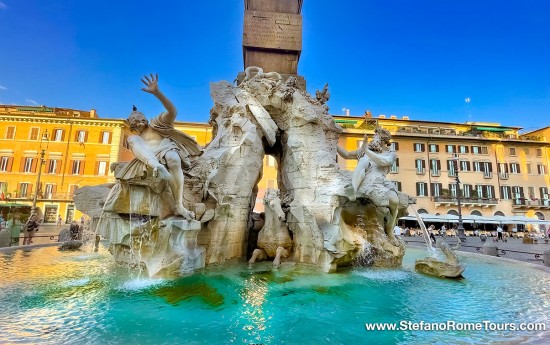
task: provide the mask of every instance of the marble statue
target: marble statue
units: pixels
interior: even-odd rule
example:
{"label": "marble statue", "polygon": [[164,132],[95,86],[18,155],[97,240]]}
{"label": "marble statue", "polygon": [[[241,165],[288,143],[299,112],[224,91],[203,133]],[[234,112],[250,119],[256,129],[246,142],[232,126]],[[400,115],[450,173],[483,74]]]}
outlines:
{"label": "marble statue", "polygon": [[374,136],[371,142],[367,144],[367,136],[363,139],[363,144],[359,149],[349,152],[338,145],[338,152],[344,159],[358,159],[358,163],[353,172],[351,184],[352,183],[354,194],[351,198],[362,197],[366,197],[376,205],[378,216],[381,222],[384,222],[385,233],[392,241],[396,241],[393,231],[397,217],[400,200],[399,201],[398,193],[393,182],[389,181],[386,176],[389,172],[390,168],[396,160],[396,153],[387,149],[390,144],[391,135],[389,131],[383,128],[376,128]]}
{"label": "marble statue", "polygon": [[126,180],[145,175],[148,167],[153,169],[153,177],[157,177],[167,182],[174,198],[174,215],[181,216],[188,220],[194,219],[194,213],[186,209],[183,205],[183,195],[184,177],[183,170],[190,167],[190,156],[197,156],[203,151],[193,138],[182,132],[175,130],[173,124],[176,118],[177,112],[175,107],[172,103],[160,90],[158,86],[158,75],[145,76],[141,81],[147,86],[141,89],[151,94],[158,98],[166,110],[149,123],[143,114],[134,108],[128,119],[130,129],[138,133],[129,137],[127,141],[130,149],[136,158],[116,173],[116,178]]}
{"label": "marble statue", "polygon": [[267,189],[264,197],[265,213],[265,221],[263,226],[258,235],[257,242],[257,249],[255,249],[249,262],[251,265],[255,262],[269,258],[274,259],[273,264],[275,267],[279,267],[281,263],[281,259],[289,257],[293,243],[288,230],[285,220],[286,216],[282,208],[279,189]]}
{"label": "marble statue", "polygon": [[[415,269],[418,271],[429,275],[446,278],[461,278],[465,267],[459,262],[458,257],[451,246],[444,241],[439,241],[438,246],[439,248],[444,255],[446,259],[445,261],[439,260],[433,257],[429,257],[415,260]],[[460,240],[458,238],[459,244],[455,249],[460,248]]]}
{"label": "marble statue", "polygon": [[[115,260],[146,269],[150,276],[173,275],[211,265],[218,265],[230,260],[247,260],[249,220],[255,204],[265,155],[272,155],[277,161],[278,191],[268,191],[266,195],[266,224],[258,235],[256,259],[273,257],[275,266],[280,265],[280,260],[315,265],[327,273],[354,264],[360,256],[367,265],[382,267],[400,267],[405,245],[395,238],[392,231],[397,213],[407,209],[410,199],[398,192],[385,177],[395,159],[395,152],[388,150],[389,132],[379,127],[371,143],[354,152],[348,152],[336,146],[343,129],[333,120],[324,101],[328,98],[328,87],[316,98],[300,87],[295,77],[281,75],[275,72],[266,73],[259,67],[249,66],[245,72],[244,80],[237,86],[225,81],[212,83],[210,88],[213,101],[209,122],[212,127],[212,140],[203,150],[191,139],[173,130],[172,123],[175,118],[175,108],[158,89],[158,78],[151,76],[144,79],[145,91],[154,94],[168,110],[148,123],[142,113],[133,113],[129,120],[130,127],[138,133],[128,141],[137,159],[129,163],[121,162],[111,165],[117,179],[115,185],[89,190],[80,187],[75,199],[76,207],[86,213],[102,215],[92,217],[100,235],[109,240]],[[337,152],[345,158],[359,159],[358,168],[353,172],[341,169],[336,160]],[[102,196],[91,197],[96,192]]]}
{"label": "marble statue", "polygon": [[321,91],[317,90],[316,93],[316,98],[321,104],[325,104],[329,99],[330,98],[330,94],[328,90],[328,83],[326,83],[324,87]]}

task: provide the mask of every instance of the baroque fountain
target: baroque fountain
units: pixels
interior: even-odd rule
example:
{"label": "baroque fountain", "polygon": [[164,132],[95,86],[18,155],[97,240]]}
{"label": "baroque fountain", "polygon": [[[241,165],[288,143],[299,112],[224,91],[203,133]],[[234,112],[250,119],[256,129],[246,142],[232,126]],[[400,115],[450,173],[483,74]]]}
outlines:
{"label": "baroque fountain", "polygon": [[[447,262],[424,258],[427,251],[408,247],[392,234],[395,219],[411,205],[411,198],[398,192],[385,176],[397,155],[388,148],[390,133],[380,127],[359,149],[349,152],[337,145],[342,130],[328,113],[328,86],[311,96],[305,89],[305,80],[295,73],[301,45],[301,0],[267,1],[246,0],[244,43],[245,68],[236,85],[224,81],[211,84],[213,140],[202,148],[193,139],[173,128],[177,108],[160,90],[156,74],[143,78],[144,90],[159,99],[166,111],[150,121],[135,108],[127,121],[136,134],[127,141],[136,158],[130,162],[115,163],[112,167],[116,177],[115,184],[81,188],[75,198],[76,206],[93,218],[93,226],[105,240],[97,246],[86,244],[79,250],[63,252],[53,248],[26,248],[0,254],[0,343],[85,344],[108,344],[239,343],[243,344],[396,343],[510,343],[543,342],[547,334],[542,328],[518,332],[505,324],[522,322],[550,327],[547,311],[550,307],[547,289],[550,279],[547,271],[531,266],[474,255],[460,254],[460,264],[450,248],[444,245]],[[265,221],[254,237],[250,221],[265,154],[276,158],[279,190],[267,190],[264,197]],[[265,36],[271,22],[273,31],[282,26],[288,39],[281,42],[264,42],[257,38]],[[438,279],[415,272],[415,259],[418,270],[434,275],[463,274],[464,263],[468,267],[463,280]],[[400,332],[369,330],[375,323],[402,326],[412,323],[417,328],[399,328]],[[336,156],[359,160],[354,172],[339,169]],[[444,332],[427,332],[426,325],[437,325]]]}

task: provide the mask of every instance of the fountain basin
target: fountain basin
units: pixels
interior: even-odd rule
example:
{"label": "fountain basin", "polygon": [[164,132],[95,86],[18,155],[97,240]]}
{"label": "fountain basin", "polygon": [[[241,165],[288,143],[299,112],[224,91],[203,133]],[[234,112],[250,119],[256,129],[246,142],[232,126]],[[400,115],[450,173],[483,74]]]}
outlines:
{"label": "fountain basin", "polygon": [[542,268],[476,255],[459,256],[468,267],[462,280],[442,280],[414,272],[414,261],[427,255],[424,250],[408,248],[401,269],[359,268],[332,274],[322,274],[314,267],[284,263],[280,269],[273,269],[271,263],[256,263],[252,269],[245,263],[228,266],[210,266],[191,275],[172,280],[139,277],[139,272],[118,266],[112,260],[111,254],[102,246],[95,254],[90,247],[82,247],[81,251],[60,252],[57,248],[49,247],[0,254],[0,309],[0,343],[83,344],[146,344],[261,343],[265,344],[296,343],[398,343],[403,344],[434,343],[493,343],[499,341],[514,343],[540,339],[549,335],[542,331],[367,331],[364,324],[376,322],[398,323],[403,320],[414,322],[480,322],[488,320],[494,323],[539,322],[550,328],[548,287],[550,283],[550,274]]}

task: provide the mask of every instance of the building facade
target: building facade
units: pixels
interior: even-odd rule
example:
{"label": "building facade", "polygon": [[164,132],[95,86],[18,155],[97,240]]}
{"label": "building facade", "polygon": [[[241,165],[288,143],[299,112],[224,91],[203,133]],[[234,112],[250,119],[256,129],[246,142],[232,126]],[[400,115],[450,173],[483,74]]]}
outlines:
{"label": "building facade", "polygon": [[[444,122],[414,121],[407,118],[386,118],[382,117],[376,118],[338,116],[334,119],[345,129],[338,143],[350,151],[359,148],[365,134],[372,136],[376,125],[388,129],[392,134],[392,147],[397,153],[398,158],[387,177],[395,183],[399,190],[416,198],[417,202],[415,207],[422,212],[433,214],[458,214],[458,192],[460,187],[461,214],[487,216],[500,215],[511,216],[515,215],[536,216],[542,219],[550,220],[550,200],[548,192],[550,185],[548,169],[550,145],[542,135],[519,135],[520,127],[507,127],[492,123],[469,123],[463,124]],[[339,157],[339,163],[344,169],[353,170],[357,161],[345,161]]]}
{"label": "building facade", "polygon": [[[550,152],[550,127],[523,135],[519,134],[520,127],[508,127],[493,123],[459,123],[419,121],[402,118],[334,116],[335,121],[344,128],[338,144],[350,151],[360,148],[365,134],[371,138],[377,125],[392,132],[392,147],[399,157],[387,177],[394,182],[399,190],[416,198],[418,211],[434,214],[457,214],[459,189],[462,213],[486,216],[501,215],[523,215],[550,220],[550,176],[548,171]],[[55,222],[59,214],[65,222],[81,216],[74,208],[73,195],[77,187],[115,182],[109,167],[110,163],[134,158],[125,141],[131,133],[124,119],[100,119],[95,111],[81,111],[73,109],[0,105],[0,197],[0,205],[32,205],[36,196],[36,206],[42,210],[46,222]],[[255,207],[256,211],[263,211],[263,196],[267,188],[278,188],[277,162],[272,156],[266,155]],[[175,127],[187,133],[204,147],[212,140],[213,130],[207,123],[176,122]],[[357,160],[346,160],[336,157],[342,169],[354,170]]]}

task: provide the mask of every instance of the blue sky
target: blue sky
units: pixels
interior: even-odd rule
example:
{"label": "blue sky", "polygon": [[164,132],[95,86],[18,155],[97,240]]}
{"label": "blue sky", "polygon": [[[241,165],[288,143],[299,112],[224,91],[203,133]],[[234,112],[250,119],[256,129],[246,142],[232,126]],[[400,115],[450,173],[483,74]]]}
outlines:
{"label": "blue sky", "polygon": [[[328,82],[331,94],[329,105],[332,114],[342,114],[345,107],[354,115],[362,115],[367,108],[375,114],[406,116],[419,120],[468,121],[487,121],[533,129],[550,125],[550,0],[513,1],[491,0],[380,0],[349,1],[305,0],[303,8],[303,49],[298,72],[305,77],[312,93]],[[244,8],[241,0],[177,1],[0,0],[0,104],[42,105],[88,110],[95,107],[103,118],[126,118],[133,104],[152,117],[163,109],[153,97],[140,91],[142,74],[153,72],[159,74],[161,89],[177,104],[179,120],[207,122],[212,104],[209,94],[209,82],[223,80],[232,81],[243,68],[241,44]],[[469,112],[464,98],[471,98]]]}

